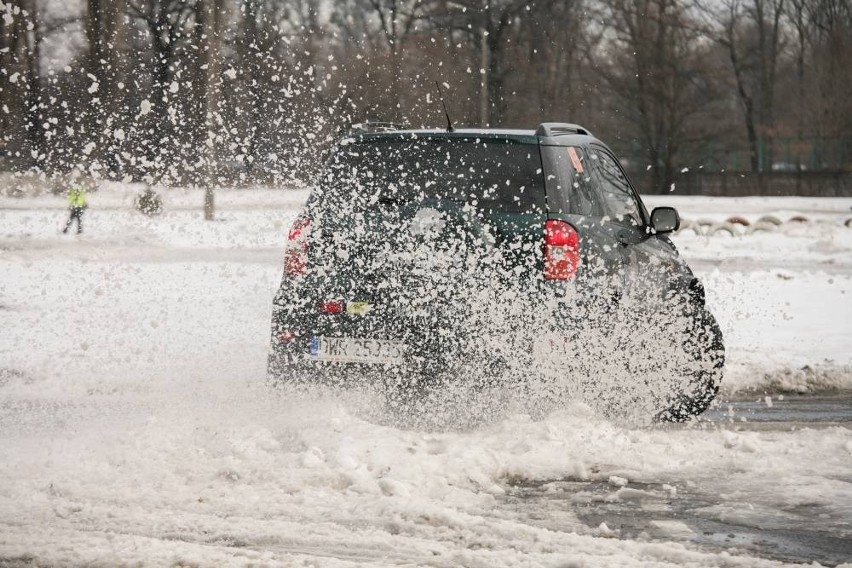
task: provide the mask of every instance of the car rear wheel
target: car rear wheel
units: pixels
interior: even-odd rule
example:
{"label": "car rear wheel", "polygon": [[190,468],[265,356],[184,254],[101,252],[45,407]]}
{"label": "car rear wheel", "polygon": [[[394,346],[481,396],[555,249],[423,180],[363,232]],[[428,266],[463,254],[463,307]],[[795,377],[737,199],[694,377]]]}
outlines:
{"label": "car rear wheel", "polygon": [[581,388],[581,398],[603,415],[619,420],[645,422],[652,419],[658,422],[683,422],[705,411],[715,398],[721,381],[724,355],[721,331],[712,315],[703,308],[697,306],[687,313],[673,305],[671,310],[646,312],[641,315],[621,312],[608,322],[582,335],[580,343],[589,349],[589,353],[579,358],[578,375],[584,378]]}
{"label": "car rear wheel", "polygon": [[721,330],[712,314],[702,307],[693,315],[684,342],[685,353],[693,360],[683,372],[689,378],[686,388],[670,397],[665,408],[654,418],[661,422],[683,422],[706,411],[717,395],[722,378],[725,353]]}

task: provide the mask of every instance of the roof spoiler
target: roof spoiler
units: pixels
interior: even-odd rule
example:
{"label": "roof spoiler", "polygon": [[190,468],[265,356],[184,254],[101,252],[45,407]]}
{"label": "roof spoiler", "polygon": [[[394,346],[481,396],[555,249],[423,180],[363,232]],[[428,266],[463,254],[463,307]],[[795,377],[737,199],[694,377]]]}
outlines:
{"label": "roof spoiler", "polygon": [[543,137],[550,137],[566,135],[592,135],[590,131],[582,126],[570,123],[541,123],[536,130],[536,135]]}

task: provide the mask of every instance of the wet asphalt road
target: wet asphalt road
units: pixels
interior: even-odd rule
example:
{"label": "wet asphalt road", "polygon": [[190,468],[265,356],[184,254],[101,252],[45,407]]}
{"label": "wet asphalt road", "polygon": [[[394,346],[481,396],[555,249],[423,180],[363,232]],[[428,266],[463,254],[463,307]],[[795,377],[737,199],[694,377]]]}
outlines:
{"label": "wet asphalt road", "polygon": [[[618,538],[644,540],[677,540],[711,550],[726,550],[791,563],[818,563],[827,567],[852,562],[852,519],[833,518],[829,513],[814,505],[786,511],[782,518],[769,515],[759,523],[746,523],[736,518],[727,521],[724,514],[713,513],[721,508],[743,506],[738,502],[731,502],[726,495],[705,493],[696,483],[678,487],[675,496],[671,487],[662,483],[630,483],[629,488],[636,490],[636,499],[614,500],[606,499],[616,488],[606,481],[553,480],[512,486],[505,503],[522,515],[526,513],[534,524],[559,526],[558,515],[539,513],[564,511],[573,513],[590,529],[598,529],[603,522]],[[852,392],[824,395],[757,395],[721,401],[717,407],[705,413],[697,427],[739,430],[788,431],[803,428],[852,427]]]}
{"label": "wet asphalt road", "polygon": [[784,431],[800,426],[813,427],[845,426],[852,428],[852,393],[837,393],[835,394],[809,395],[790,394],[782,395],[757,395],[729,400],[721,400],[716,407],[707,411],[702,417],[703,421],[714,423],[736,423],[741,428]]}

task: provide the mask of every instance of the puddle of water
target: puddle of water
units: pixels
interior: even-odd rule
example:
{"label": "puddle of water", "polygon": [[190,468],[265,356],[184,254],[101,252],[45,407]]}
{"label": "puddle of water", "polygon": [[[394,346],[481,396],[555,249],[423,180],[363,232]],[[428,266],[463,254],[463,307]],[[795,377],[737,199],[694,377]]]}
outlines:
{"label": "puddle of water", "polygon": [[[712,551],[726,550],[733,554],[742,553],[785,562],[817,562],[831,567],[852,559],[852,526],[843,519],[832,519],[825,510],[758,511],[752,519],[745,515],[725,513],[742,510],[744,504],[726,502],[718,495],[705,494],[680,486],[676,489],[664,483],[631,483],[622,487],[618,482],[560,480],[548,482],[514,484],[503,499],[504,503],[517,514],[526,516],[525,522],[556,530],[572,530],[569,519],[579,519],[587,532],[602,534],[602,522],[616,538],[645,541],[681,541]],[[838,523],[848,525],[848,529],[837,531]]]}

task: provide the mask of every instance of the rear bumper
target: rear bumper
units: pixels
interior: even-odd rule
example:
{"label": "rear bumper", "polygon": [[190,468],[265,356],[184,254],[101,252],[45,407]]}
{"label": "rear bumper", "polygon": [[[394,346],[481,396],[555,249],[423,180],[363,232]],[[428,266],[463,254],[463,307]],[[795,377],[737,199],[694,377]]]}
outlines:
{"label": "rear bumper", "polygon": [[[274,302],[267,377],[273,382],[285,381],[351,383],[364,380],[391,382],[427,382],[455,376],[470,377],[474,380],[487,380],[504,374],[506,366],[534,373],[541,357],[536,354],[542,343],[570,343],[569,354],[573,348],[588,352],[607,352],[593,343],[603,341],[617,327],[625,330],[647,328],[657,309],[648,304],[622,309],[606,287],[594,287],[592,282],[576,282],[574,287],[558,286],[539,290],[535,298],[517,295],[509,301],[496,290],[489,300],[478,298],[478,309],[450,298],[437,299],[426,314],[407,310],[384,311],[378,305],[366,314],[322,314],[318,308],[320,299],[306,286],[294,286],[294,281],[285,281]],[[400,364],[330,362],[315,359],[310,352],[313,337],[342,337],[397,341],[406,344],[405,356]],[[679,300],[668,305],[679,310],[704,310],[688,289],[674,294]],[[559,366],[571,357],[561,352]]]}
{"label": "rear bumper", "polygon": [[[492,314],[442,314],[436,311],[429,317],[407,317],[403,314],[372,314],[366,317],[344,314],[320,315],[311,310],[293,310],[279,305],[273,313],[271,338],[268,360],[268,378],[271,383],[291,382],[306,383],[357,384],[365,382],[398,385],[418,385],[461,380],[474,383],[492,384],[496,381],[514,381],[533,372],[536,340],[547,342],[569,333],[575,336],[580,324],[566,316],[576,312],[564,304],[559,304],[537,315],[516,305],[518,316],[488,320]],[[312,339],[319,336],[374,339],[402,342],[406,347],[401,363],[350,363],[318,360],[311,352]],[[485,311],[501,312],[491,305]],[[506,373],[507,367],[514,367],[518,371]]]}
{"label": "rear bumper", "polygon": [[[399,317],[395,318],[353,316],[342,314],[331,316],[304,315],[295,318],[285,310],[274,312],[268,363],[270,381],[295,379],[300,381],[348,383],[362,380],[363,377],[382,377],[384,381],[399,382],[408,377],[419,382],[455,372],[466,364],[470,358],[464,351],[469,342],[462,332],[452,331],[453,327],[433,322],[425,323]],[[314,337],[337,337],[375,339],[402,342],[405,346],[404,355],[399,363],[356,363],[318,360],[310,347]]]}

